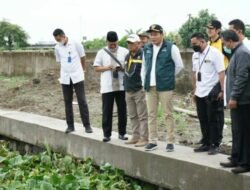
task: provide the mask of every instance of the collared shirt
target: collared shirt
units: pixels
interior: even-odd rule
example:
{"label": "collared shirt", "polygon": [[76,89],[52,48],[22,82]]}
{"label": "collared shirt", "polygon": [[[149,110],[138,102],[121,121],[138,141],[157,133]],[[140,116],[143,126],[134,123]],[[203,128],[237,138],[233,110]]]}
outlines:
{"label": "collared shirt", "polygon": [[[173,44],[171,50],[171,56],[175,64],[175,75],[177,75],[184,67],[183,62],[181,57],[180,52],[177,46]],[[162,44],[158,46],[154,45],[153,46],[153,52],[152,69],[150,75],[150,86],[156,86],[156,74],[155,76],[156,68],[156,64],[157,56],[162,45]],[[143,57],[143,61],[141,73],[143,83],[144,85],[145,73],[145,61]]]}
{"label": "collared shirt", "polygon": [[250,50],[250,41],[246,36],[243,41],[243,44],[248,48],[246,49]]}
{"label": "collared shirt", "polygon": [[[213,41],[208,41],[208,43],[209,45],[214,47],[218,49],[219,51],[223,53],[223,44],[221,39],[220,36],[217,40],[212,42]],[[228,66],[229,60],[228,59],[224,54],[224,62],[225,70]]]}
{"label": "collared shirt", "polygon": [[[108,70],[110,71],[105,71],[101,73],[101,79],[100,84],[101,88],[100,91],[103,95],[103,93],[107,93],[115,91],[115,89],[113,89],[112,83],[113,79],[113,75],[112,71]],[[94,62],[94,66],[108,66],[112,64],[112,59],[110,55],[102,49],[100,50],[99,50],[97,54]],[[123,67],[124,68],[125,59],[127,55],[129,52],[126,48],[120,47],[118,47],[117,52],[117,59],[119,60]],[[124,87],[123,82],[124,72],[120,72],[119,70],[118,75],[119,85],[119,89],[120,91],[124,91]],[[108,47],[105,48],[108,49]],[[118,63],[117,66],[119,66]]]}
{"label": "collared shirt", "polygon": [[60,72],[60,78],[59,80],[61,84],[66,84],[66,85],[70,84],[71,79],[73,84],[80,82],[84,80],[84,74],[81,62],[81,58],[85,56],[85,52],[83,47],[81,44],[71,40],[68,40],[68,41],[66,45],[58,44],[55,46],[55,51],[56,61],[60,63],[61,67]]}
{"label": "collared shirt", "polygon": [[197,74],[200,70],[201,74],[201,81],[196,81],[196,88],[195,95],[201,98],[208,96],[208,95],[212,89],[219,81],[219,73],[225,70],[223,54],[217,49],[211,46],[208,45],[202,53],[196,52],[194,53],[192,59],[193,67],[192,71],[196,73],[196,77],[197,79]]}

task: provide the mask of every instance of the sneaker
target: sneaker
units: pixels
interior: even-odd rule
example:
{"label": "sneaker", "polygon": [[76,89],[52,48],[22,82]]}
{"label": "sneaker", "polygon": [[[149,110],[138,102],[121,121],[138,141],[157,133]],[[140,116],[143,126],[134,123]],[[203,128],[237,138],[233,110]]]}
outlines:
{"label": "sneaker", "polygon": [[211,146],[208,151],[208,155],[214,155],[219,153],[219,147],[215,146]]}
{"label": "sneaker", "polygon": [[172,144],[167,144],[166,149],[167,152],[173,152],[174,150],[174,145]]}
{"label": "sneaker", "polygon": [[103,140],[103,142],[109,142],[111,140],[110,137],[104,137]]}
{"label": "sneaker", "polygon": [[148,141],[146,140],[139,140],[135,145],[135,147],[143,147],[147,145],[148,143]]}
{"label": "sneaker", "polygon": [[129,145],[138,143],[138,140],[132,139],[131,139],[128,141],[124,143]]}
{"label": "sneaker", "polygon": [[119,135],[118,139],[123,140],[129,140],[127,139],[129,138],[124,135]]}
{"label": "sneaker", "polygon": [[157,144],[150,143],[146,145],[145,150],[146,151],[152,151],[157,149]]}
{"label": "sneaker", "polygon": [[85,127],[85,132],[88,133],[93,133],[93,131],[91,127]]}
{"label": "sneaker", "polygon": [[67,134],[75,131],[74,127],[68,127],[65,132]]}
{"label": "sneaker", "polygon": [[209,146],[205,145],[201,145],[200,147],[194,149],[194,152],[205,152],[209,150]]}

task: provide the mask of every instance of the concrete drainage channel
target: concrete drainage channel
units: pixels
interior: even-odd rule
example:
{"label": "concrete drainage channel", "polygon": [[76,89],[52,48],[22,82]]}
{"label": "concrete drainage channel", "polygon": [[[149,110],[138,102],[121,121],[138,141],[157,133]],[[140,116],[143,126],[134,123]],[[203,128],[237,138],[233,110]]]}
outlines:
{"label": "concrete drainage channel", "polygon": [[[43,147],[46,143],[53,151],[71,155],[76,158],[93,158],[95,163],[100,166],[103,163],[109,163],[113,166],[124,170],[128,176],[165,188],[177,190],[221,190],[222,186],[225,190],[250,190],[250,174],[236,175],[232,174],[229,169],[225,169],[220,167],[219,163],[227,160],[227,156],[220,154],[213,156],[209,156],[205,153],[195,154],[191,148],[178,145],[176,145],[176,150],[172,153],[165,153],[165,143],[158,142],[158,150],[151,152],[145,152],[143,148],[137,148],[126,145],[121,141],[117,139],[118,134],[114,132],[112,139],[109,143],[102,143],[102,129],[94,128],[94,134],[86,134],[80,124],[76,124],[76,130],[74,133],[67,135],[64,133],[65,125],[65,121],[33,114],[7,110],[0,110],[0,135],[28,144],[32,144],[34,150],[37,147]],[[26,151],[31,151],[26,144],[23,149]],[[13,147],[18,147],[18,145],[13,145]]]}
{"label": "concrete drainage channel", "polygon": [[[46,148],[44,147],[39,147],[34,145],[19,141],[3,136],[0,135],[0,143],[2,142],[7,143],[9,151],[17,151],[22,155],[36,155],[38,154],[46,151]],[[137,179],[127,176],[128,177],[137,181],[138,183],[139,184],[145,187],[146,187],[147,190],[180,190],[179,188],[169,189],[168,189],[151,184],[147,182],[141,181],[138,179]]]}

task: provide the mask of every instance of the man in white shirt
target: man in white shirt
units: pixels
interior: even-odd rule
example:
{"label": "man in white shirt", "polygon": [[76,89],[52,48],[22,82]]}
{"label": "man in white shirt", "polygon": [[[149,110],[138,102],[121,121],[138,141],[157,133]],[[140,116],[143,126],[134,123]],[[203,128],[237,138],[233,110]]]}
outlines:
{"label": "man in white shirt", "polygon": [[63,94],[64,98],[67,126],[68,126],[65,132],[68,133],[72,132],[75,130],[74,126],[73,107],[72,103],[73,99],[73,88],[75,91],[76,95],[79,106],[81,118],[84,126],[86,133],[92,133],[92,129],[90,125],[89,117],[89,113],[88,106],[86,100],[84,86],[84,70],[86,69],[85,60],[85,54],[83,46],[80,44],[71,40],[67,37],[62,29],[56,29],[53,33],[54,38],[59,43],[55,47],[55,51],[56,61],[60,63],[61,66],[60,71],[60,82],[62,86]]}
{"label": "man in white shirt", "polygon": [[104,48],[98,51],[94,62],[94,66],[96,71],[101,73],[101,79],[100,84],[101,88],[102,100],[103,105],[102,110],[103,108],[102,126],[104,135],[103,142],[107,142],[111,140],[112,127],[113,107],[114,101],[116,102],[118,114],[118,125],[119,139],[124,140],[129,140],[125,136],[126,132],[127,118],[127,114],[125,97],[124,84],[123,86],[124,68],[125,58],[129,51],[122,47],[118,46],[118,37],[116,32],[111,31],[107,33],[107,47]]}
{"label": "man in white shirt", "polygon": [[203,141],[201,146],[193,150],[196,152],[203,152],[208,151],[208,154],[211,155],[218,153],[219,149],[220,129],[219,116],[220,102],[223,98],[224,80],[225,73],[224,58],[223,54],[217,49],[207,44],[204,34],[200,33],[194,33],[191,37],[191,44],[195,52],[194,53],[192,58],[193,68],[193,77],[194,97],[194,101],[196,102],[198,118],[199,118]]}
{"label": "man in white shirt", "polygon": [[152,43],[145,45],[143,49],[144,54],[142,55],[144,56],[141,73],[145,91],[146,91],[146,100],[148,112],[149,139],[149,144],[145,148],[146,151],[149,151],[157,149],[157,142],[158,138],[157,131],[157,113],[159,101],[164,111],[167,130],[167,143],[166,150],[170,152],[174,151],[174,139],[175,141],[174,132],[173,105],[172,106],[173,96],[173,91],[175,87],[175,75],[179,73],[183,67],[183,64],[179,50],[175,45],[168,41],[164,39],[164,34],[163,29],[159,24],[155,24],[150,26],[148,31],[147,31],[150,35],[150,39]]}

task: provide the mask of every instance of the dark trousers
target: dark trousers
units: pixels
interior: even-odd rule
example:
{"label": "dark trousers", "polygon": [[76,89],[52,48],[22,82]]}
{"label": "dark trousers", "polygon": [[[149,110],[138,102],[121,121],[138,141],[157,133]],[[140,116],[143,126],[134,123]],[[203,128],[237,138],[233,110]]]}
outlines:
{"label": "dark trousers", "polygon": [[237,109],[233,110],[231,110],[232,122],[233,143],[232,150],[232,157],[233,161],[235,161],[240,165],[248,167],[250,167],[250,120],[249,116],[250,110],[250,104],[246,105],[238,105]]}
{"label": "dark trousers", "polygon": [[218,142],[219,142],[220,137],[220,133],[219,114],[218,108],[219,104],[218,101],[209,101],[207,97],[203,98],[196,97],[197,112],[200,123],[203,144],[205,145],[212,146],[210,145],[219,146]]}
{"label": "dark trousers", "polygon": [[220,102],[219,103],[219,109],[218,113],[219,111],[218,116],[220,129],[219,134],[218,144],[221,144],[223,138],[224,122],[224,116],[225,118],[224,113],[224,102],[222,101]]}
{"label": "dark trousers", "polygon": [[74,124],[73,107],[72,103],[73,99],[73,88],[75,91],[79,107],[81,119],[83,123],[84,127],[90,127],[89,114],[88,106],[86,100],[85,94],[84,83],[83,81],[75,84],[73,84],[71,80],[69,85],[62,85],[63,94],[64,98],[65,106],[66,119],[68,127],[73,128],[74,128]]}
{"label": "dark trousers", "polygon": [[125,97],[125,91],[116,91],[114,92],[106,93],[102,94],[102,101],[103,105],[102,109],[103,111],[102,124],[103,132],[105,137],[110,137],[112,132],[112,125],[113,109],[114,101],[116,102],[118,114],[118,129],[119,135],[124,135],[126,134],[127,116],[126,104]]}
{"label": "dark trousers", "polygon": [[240,120],[239,111],[238,109],[231,109],[230,112],[231,118],[231,122],[232,138],[232,148],[231,155],[232,159],[231,161],[235,163],[238,163],[239,161],[239,124]]}

